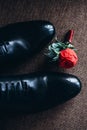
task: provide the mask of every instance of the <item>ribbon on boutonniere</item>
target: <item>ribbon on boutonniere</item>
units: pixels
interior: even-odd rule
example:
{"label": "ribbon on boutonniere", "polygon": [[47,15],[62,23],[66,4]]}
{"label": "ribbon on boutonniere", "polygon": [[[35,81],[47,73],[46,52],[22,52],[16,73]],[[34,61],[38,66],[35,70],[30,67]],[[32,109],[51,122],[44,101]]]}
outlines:
{"label": "ribbon on boutonniere", "polygon": [[50,58],[51,58],[52,61],[58,61],[60,67],[65,68],[69,68],[73,67],[77,64],[78,58],[78,57],[75,51],[77,50],[75,49],[74,45],[71,44],[74,33],[74,31],[73,30],[69,30],[68,35],[65,42],[57,41],[59,40],[55,39],[55,42],[54,42],[48,46],[48,52],[47,56]]}

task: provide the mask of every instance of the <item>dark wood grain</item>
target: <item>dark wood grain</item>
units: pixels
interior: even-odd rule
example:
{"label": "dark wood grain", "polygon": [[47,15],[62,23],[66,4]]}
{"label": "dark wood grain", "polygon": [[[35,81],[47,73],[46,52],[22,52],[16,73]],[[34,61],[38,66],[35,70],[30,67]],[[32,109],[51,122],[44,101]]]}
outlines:
{"label": "dark wood grain", "polygon": [[40,19],[47,20],[51,21],[54,25],[56,29],[56,36],[57,34],[59,40],[61,40],[69,29],[74,29],[75,31],[75,35],[73,41],[73,43],[77,49],[77,53],[79,58],[79,61],[77,66],[71,69],[67,70],[61,70],[54,64],[48,64],[44,55],[44,50],[45,52],[46,47],[40,52],[36,55],[30,60],[24,61],[26,62],[18,66],[17,67],[0,69],[0,74],[2,75],[13,74],[17,74],[28,73],[38,71],[42,71],[42,72],[46,70],[51,71],[64,71],[68,73],[71,73],[77,76],[81,79],[83,86],[81,93],[78,96],[64,104],[53,109],[35,114],[25,115],[19,115],[11,114],[5,115],[0,115],[0,130],[86,130],[87,128],[87,78],[86,80],[87,74],[87,22],[87,0],[34,0],[17,0],[11,1],[13,0],[0,0],[0,27],[1,27],[9,23],[12,23],[22,21],[26,21]]}

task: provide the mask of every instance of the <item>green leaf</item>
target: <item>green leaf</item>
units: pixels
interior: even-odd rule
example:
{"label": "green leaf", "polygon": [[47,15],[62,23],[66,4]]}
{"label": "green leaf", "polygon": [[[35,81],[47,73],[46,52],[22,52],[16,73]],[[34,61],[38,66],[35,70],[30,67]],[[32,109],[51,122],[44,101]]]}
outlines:
{"label": "green leaf", "polygon": [[72,44],[68,44],[67,47],[70,48],[74,48],[74,46]]}
{"label": "green leaf", "polygon": [[56,57],[55,57],[51,60],[56,61],[58,60],[58,59],[57,55]]}
{"label": "green leaf", "polygon": [[57,55],[53,52],[55,51],[50,50],[52,51],[48,52],[47,56],[51,58],[52,58]]}
{"label": "green leaf", "polygon": [[59,47],[63,47],[64,46],[63,43],[59,42],[58,41],[58,45]]}
{"label": "green leaf", "polygon": [[48,47],[49,52],[51,49],[52,51],[52,48],[50,44]]}
{"label": "green leaf", "polygon": [[59,53],[59,48],[57,48],[55,49],[52,50],[57,54]]}
{"label": "green leaf", "polygon": [[57,56],[52,59],[53,61],[57,61],[59,57],[59,53]]}
{"label": "green leaf", "polygon": [[59,46],[55,43],[53,43],[52,46],[53,48],[57,48]]}
{"label": "green leaf", "polygon": [[60,50],[61,49],[57,48],[54,50],[58,53]]}
{"label": "green leaf", "polygon": [[76,51],[78,50],[74,48],[73,50]]}

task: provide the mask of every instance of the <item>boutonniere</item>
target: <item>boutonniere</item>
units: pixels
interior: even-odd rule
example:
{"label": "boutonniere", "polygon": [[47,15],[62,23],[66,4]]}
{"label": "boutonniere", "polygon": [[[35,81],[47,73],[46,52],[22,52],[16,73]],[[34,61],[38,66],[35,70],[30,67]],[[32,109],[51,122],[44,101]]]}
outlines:
{"label": "boutonniere", "polygon": [[51,58],[52,61],[58,61],[60,67],[65,68],[70,68],[75,66],[78,60],[78,57],[75,51],[76,51],[75,47],[71,44],[74,32],[73,30],[69,30],[67,40],[66,42],[61,42],[56,39],[55,42],[54,42],[48,46],[48,52],[47,56],[50,58]]}

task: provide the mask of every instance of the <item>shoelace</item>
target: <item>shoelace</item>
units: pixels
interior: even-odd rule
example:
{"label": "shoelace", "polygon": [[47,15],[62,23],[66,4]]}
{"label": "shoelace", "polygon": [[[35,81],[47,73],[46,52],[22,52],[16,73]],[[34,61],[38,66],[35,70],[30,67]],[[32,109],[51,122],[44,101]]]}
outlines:
{"label": "shoelace", "polygon": [[8,52],[7,45],[9,45],[9,43],[7,42],[3,42],[5,43],[0,43],[0,56],[4,55]]}
{"label": "shoelace", "polygon": [[[14,96],[19,95],[20,96],[23,91],[23,95],[26,95],[26,97],[30,89],[29,83],[28,85],[26,81],[19,80],[21,81],[17,81],[13,82],[15,81],[7,82],[0,82],[0,99],[3,99],[1,98],[6,99],[7,97],[7,101],[10,97],[9,96],[13,94],[13,97]],[[11,93],[12,93],[12,94],[11,94]]]}

